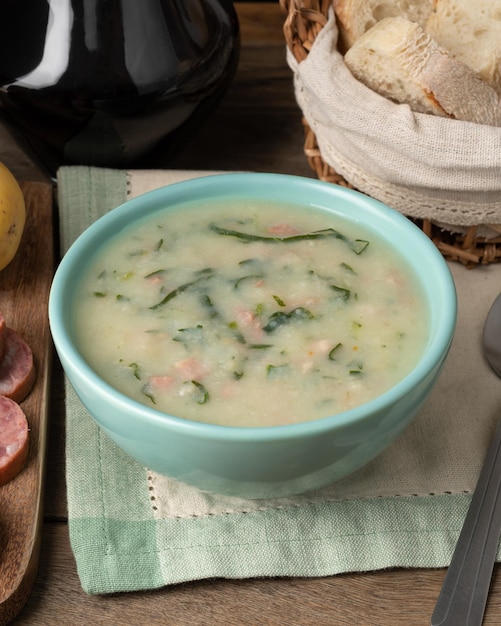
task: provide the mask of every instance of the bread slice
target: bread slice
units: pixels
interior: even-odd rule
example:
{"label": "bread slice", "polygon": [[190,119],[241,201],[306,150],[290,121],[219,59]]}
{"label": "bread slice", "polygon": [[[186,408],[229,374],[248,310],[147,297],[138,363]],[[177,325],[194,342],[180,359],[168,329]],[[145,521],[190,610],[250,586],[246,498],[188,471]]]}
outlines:
{"label": "bread slice", "polygon": [[501,0],[436,0],[435,8],[428,18],[424,29],[442,46],[477,72],[480,76],[501,94]]}
{"label": "bread slice", "polygon": [[344,52],[350,48],[355,42],[362,35],[381,19],[398,16],[406,18],[424,26],[432,11],[435,0],[333,0],[334,10],[336,14],[340,37],[340,48]]}
{"label": "bread slice", "polygon": [[414,111],[432,114],[489,125],[500,125],[499,95],[469,67],[452,56],[442,48],[416,23],[400,17],[382,19],[358,39],[345,55],[345,63],[357,80],[387,98],[399,103],[407,103]]}

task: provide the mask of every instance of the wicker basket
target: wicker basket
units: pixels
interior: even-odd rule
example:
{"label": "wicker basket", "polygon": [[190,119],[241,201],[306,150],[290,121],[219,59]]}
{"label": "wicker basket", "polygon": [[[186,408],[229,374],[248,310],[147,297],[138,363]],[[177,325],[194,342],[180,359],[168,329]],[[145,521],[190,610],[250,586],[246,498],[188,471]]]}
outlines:
{"label": "wicker basket", "polygon": [[[412,219],[416,224],[430,237],[447,260],[458,261],[469,267],[501,261],[501,225],[490,225],[492,229],[500,233],[499,237],[486,239],[477,235],[478,226],[469,226],[464,234],[450,232],[436,225],[429,219]],[[281,7],[285,14],[284,30],[285,40],[288,48],[298,62],[303,61],[307,56],[316,38],[327,22],[327,15],[333,0],[280,0]],[[348,187],[353,187],[348,182],[323,160],[315,135],[304,118],[303,121],[305,132],[304,152],[310,166],[320,180]]]}

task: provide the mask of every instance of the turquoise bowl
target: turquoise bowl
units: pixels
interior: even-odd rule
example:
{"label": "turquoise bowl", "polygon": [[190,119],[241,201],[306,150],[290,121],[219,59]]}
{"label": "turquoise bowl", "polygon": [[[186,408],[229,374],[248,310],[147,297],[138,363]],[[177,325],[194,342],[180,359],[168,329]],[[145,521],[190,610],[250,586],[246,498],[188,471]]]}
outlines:
{"label": "turquoise bowl", "polygon": [[[333,483],[360,468],[383,451],[408,425],[425,403],[436,381],[448,353],[456,324],[457,306],[455,286],[448,267],[440,253],[424,233],[405,217],[377,201],[355,191],[312,179],[286,175],[244,173],[208,176],[164,187],[127,202],[96,221],[76,240],[62,260],[56,272],[50,294],[49,317],[53,340],[65,373],[88,412],[116,444],[140,463],[154,471],[211,492],[250,498],[267,498],[297,494]],[[301,204],[305,211],[324,210],[356,222],[377,233],[407,261],[420,281],[429,312],[429,336],[421,358],[412,371],[391,389],[375,399],[349,411],[309,422],[283,426],[248,428],[220,426],[190,421],[162,413],[128,398],[103,381],[83,359],[76,344],[73,322],[75,293],[82,275],[93,255],[122,229],[156,212],[177,210],[185,203],[199,199],[228,197],[265,199]]]}

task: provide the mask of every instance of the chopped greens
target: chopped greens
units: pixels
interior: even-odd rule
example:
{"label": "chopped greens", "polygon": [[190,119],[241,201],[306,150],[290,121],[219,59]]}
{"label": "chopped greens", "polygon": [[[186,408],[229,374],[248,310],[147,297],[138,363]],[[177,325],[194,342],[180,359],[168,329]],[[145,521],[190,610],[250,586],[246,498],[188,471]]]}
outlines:
{"label": "chopped greens", "polygon": [[288,243],[318,239],[333,238],[341,240],[347,244],[355,254],[360,255],[367,247],[370,241],[359,239],[351,240],[337,230],[332,228],[328,228],[316,231],[282,237],[272,237],[252,234],[224,228],[211,223],[210,229],[214,232],[220,235],[235,237],[245,242],[284,243]]}
{"label": "chopped greens", "polygon": [[282,378],[288,374],[290,370],[290,366],[288,364],[284,364],[276,366],[269,363],[266,367],[266,374],[268,378],[276,379],[277,378]]}
{"label": "chopped greens", "polygon": [[280,327],[284,325],[292,322],[310,320],[314,319],[315,317],[310,311],[302,307],[298,307],[287,313],[280,311],[275,312],[268,318],[268,322],[263,328],[264,332],[268,333],[268,334],[273,332]]}
{"label": "chopped greens", "polygon": [[173,341],[183,343],[186,347],[195,343],[199,343],[202,339],[203,333],[203,325],[199,324],[197,326],[193,327],[182,328],[178,329],[177,333],[172,339]]}
{"label": "chopped greens", "polygon": [[330,285],[331,290],[332,290],[339,294],[339,295],[342,299],[346,301],[350,298],[351,292],[349,289],[337,286],[338,285]]}
{"label": "chopped greens", "polygon": [[133,362],[129,364],[129,368],[131,368],[133,372],[134,377],[138,380],[141,380],[140,369],[138,365],[138,364]]}
{"label": "chopped greens", "polygon": [[364,365],[360,362],[353,362],[348,365],[350,375],[358,375],[362,374],[363,366]]}
{"label": "chopped greens", "polygon": [[141,389],[141,393],[145,396],[154,404],[156,404],[156,400],[154,395],[151,391],[148,385],[143,385]]}
{"label": "chopped greens", "polygon": [[209,272],[208,276],[203,275],[196,279],[187,283],[181,285],[169,292],[164,298],[154,305],[150,306],[149,309],[152,310],[158,309],[168,303],[169,301],[205,280],[212,275]]}
{"label": "chopped greens", "polygon": [[243,282],[246,282],[250,280],[259,280],[264,278],[264,274],[254,274],[250,275],[246,275],[239,278],[235,281],[234,286],[235,289],[239,289],[242,285]]}
{"label": "chopped greens", "polygon": [[[408,365],[426,329],[417,291],[399,264],[374,233],[323,213],[304,217],[288,205],[264,206],[261,213],[251,198],[241,203],[203,200],[204,211],[194,209],[160,217],[118,237],[116,247],[96,259],[81,294],[82,312],[78,311],[82,344],[89,344],[88,360],[102,367],[103,374],[124,393],[169,414],[197,420],[239,426],[272,426],[323,417],[366,401],[391,371],[390,385]],[[101,332],[89,338],[88,330]]]}
{"label": "chopped greens", "polygon": [[196,388],[197,392],[194,396],[197,403],[202,405],[209,401],[209,394],[207,390],[203,384],[196,380],[191,380],[191,384]]}
{"label": "chopped greens", "polygon": [[200,296],[200,301],[203,306],[207,309],[209,319],[219,318],[220,316],[211,299],[208,294],[205,293]]}
{"label": "chopped greens", "polygon": [[338,342],[329,352],[328,355],[328,359],[331,360],[336,360],[335,356],[337,351],[342,347],[342,343]]}
{"label": "chopped greens", "polygon": [[157,276],[162,275],[166,273],[166,270],[164,269],[159,269],[149,273],[144,277],[147,279]]}

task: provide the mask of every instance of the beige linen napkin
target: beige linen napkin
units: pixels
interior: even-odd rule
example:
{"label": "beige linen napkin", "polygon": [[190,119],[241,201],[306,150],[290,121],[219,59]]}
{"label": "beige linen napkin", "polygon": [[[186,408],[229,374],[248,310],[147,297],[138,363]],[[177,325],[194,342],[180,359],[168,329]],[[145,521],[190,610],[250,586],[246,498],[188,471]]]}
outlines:
{"label": "beige linen napkin", "polygon": [[328,20],[315,41],[305,61],[298,63],[289,50],[287,58],[294,77],[295,95],[305,118],[315,134],[323,159],[356,188],[412,217],[432,219],[438,223],[449,224],[454,232],[471,225],[482,225],[480,230],[490,236],[498,234],[484,225],[501,223],[501,128],[413,112],[407,104],[397,104],[371,90],[353,77],[337,48],[338,31],[332,8]]}

